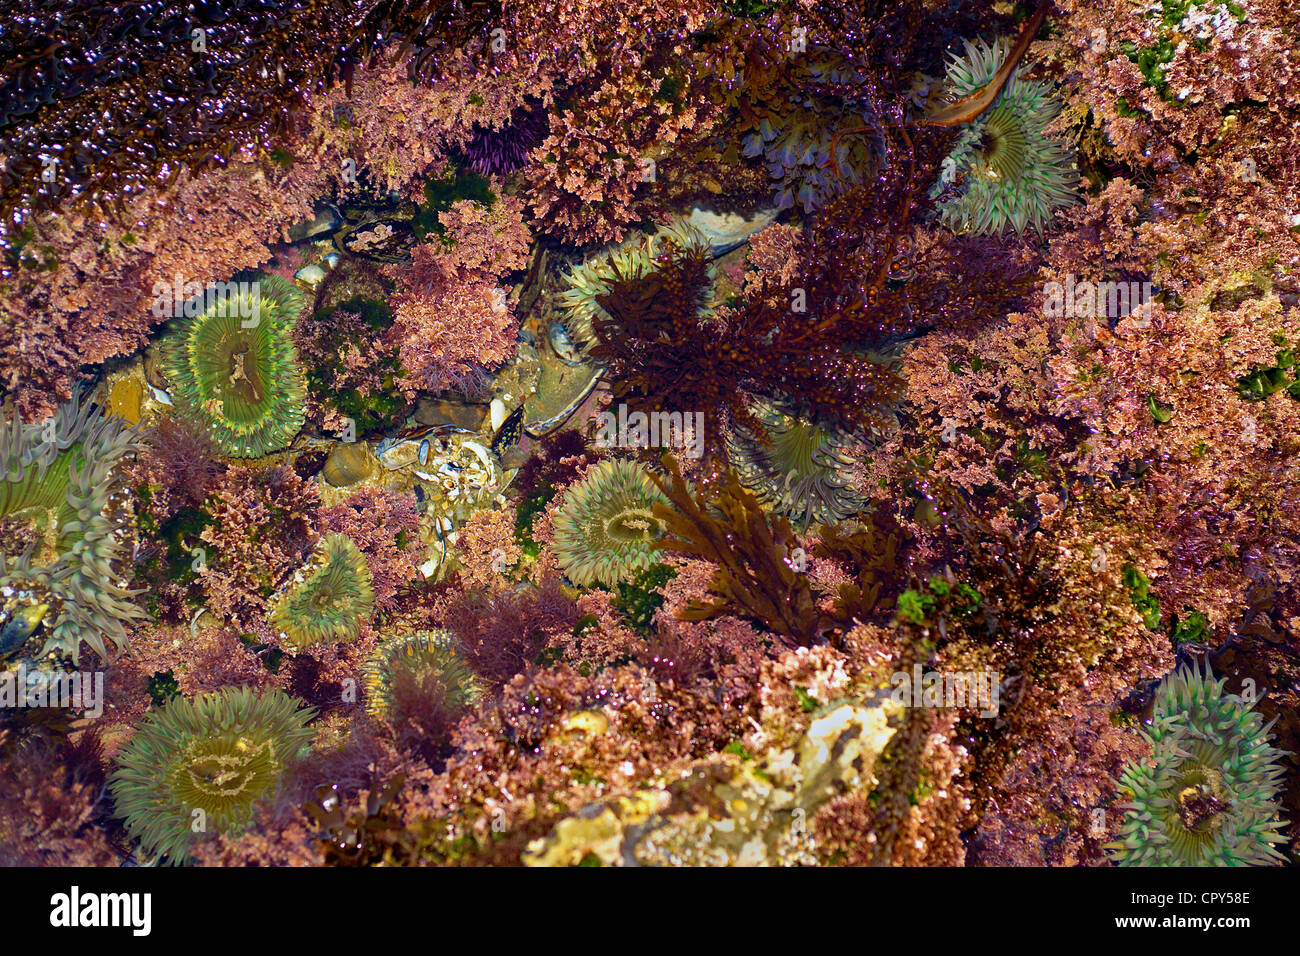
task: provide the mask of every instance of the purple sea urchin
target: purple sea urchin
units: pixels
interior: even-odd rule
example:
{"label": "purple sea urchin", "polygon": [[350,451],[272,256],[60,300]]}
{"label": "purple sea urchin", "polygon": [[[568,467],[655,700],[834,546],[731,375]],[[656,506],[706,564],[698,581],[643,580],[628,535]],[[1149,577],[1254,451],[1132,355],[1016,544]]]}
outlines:
{"label": "purple sea urchin", "polygon": [[118,767],[109,781],[116,811],[145,852],[175,864],[183,862],[202,832],[236,833],[250,818],[255,804],[273,791],[286,765],[304,751],[314,734],[306,725],[316,713],[312,708],[300,709],[298,700],[278,690],[261,692],[246,688],[227,687],[192,701],[178,697],[145,718],[118,758]]}
{"label": "purple sea urchin", "polygon": [[1225,680],[1185,667],[1164,680],[1157,691],[1151,728],[1143,732],[1153,747],[1150,761],[1131,764],[1124,769],[1119,784],[1131,797],[1124,807],[1127,813],[1115,851],[1120,865],[1157,866],[1264,865],[1284,862],[1273,844],[1284,841],[1276,802],[1284,772],[1277,759],[1283,754],[1271,746],[1263,717],[1239,696],[1222,693]]}
{"label": "purple sea urchin", "polygon": [[651,547],[663,536],[662,521],[653,514],[654,502],[667,503],[667,499],[654,483],[646,469],[632,461],[617,459],[596,465],[580,483],[569,489],[564,503],[555,515],[555,548],[558,561],[565,574],[574,584],[583,587],[598,583],[611,587],[650,567],[657,559]]}
{"label": "purple sea urchin", "polygon": [[465,159],[473,170],[483,176],[506,175],[515,171],[525,164],[529,152],[545,139],[548,127],[547,112],[543,105],[530,103],[513,109],[508,124],[496,129],[476,125],[463,150]]}
{"label": "purple sea urchin", "polygon": [[306,384],[290,334],[305,301],[295,286],[278,276],[263,276],[250,288],[214,297],[198,315],[184,317],[164,343],[164,372],[177,406],[205,430],[223,453],[240,458],[259,457],[288,445],[303,425]]}
{"label": "purple sea urchin", "polygon": [[364,622],[370,617],[374,608],[374,593],[371,574],[364,557],[354,543],[344,535],[335,533],[327,536],[318,547],[312,561],[300,571],[293,582],[272,609],[269,619],[270,626],[292,650],[303,651],[319,644],[348,642],[356,639]]}
{"label": "purple sea urchin", "polygon": [[75,397],[44,422],[27,426],[10,410],[0,429],[0,517],[11,529],[0,552],[0,589],[31,606],[49,605],[43,622],[49,633],[40,655],[63,652],[77,662],[83,640],[102,659],[127,643],[126,622],[144,617],[121,580],[125,522],[121,512],[119,462],[132,448],[137,437],[121,418],[104,416]]}
{"label": "purple sea urchin", "polygon": [[[1061,108],[1049,84],[1021,79],[1018,67],[990,108],[966,127],[947,158],[940,178],[930,190],[930,197],[937,200],[942,223],[955,232],[982,235],[1002,233],[1012,228],[1021,233],[1028,225],[1041,232],[1050,220],[1053,209],[1070,205],[1075,199],[1074,182],[1077,178],[1073,153],[1045,131]],[[965,55],[952,59],[946,78],[955,98],[968,96],[990,83],[1012,48],[1011,38],[1001,38],[990,45],[982,40],[965,42]]]}

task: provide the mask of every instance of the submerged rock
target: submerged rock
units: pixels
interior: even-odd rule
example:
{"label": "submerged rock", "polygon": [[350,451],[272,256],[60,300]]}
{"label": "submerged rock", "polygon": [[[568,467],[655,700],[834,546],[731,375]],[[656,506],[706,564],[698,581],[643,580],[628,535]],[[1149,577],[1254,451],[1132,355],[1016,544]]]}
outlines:
{"label": "submerged rock", "polygon": [[298,269],[294,274],[294,280],[311,288],[315,288],[325,278],[326,272],[321,266],[315,264],[311,264]]}
{"label": "submerged rock", "polygon": [[875,764],[894,733],[903,705],[892,700],[887,689],[864,700],[847,700],[822,708],[794,747],[773,749],[751,761],[729,753],[699,761],[690,774],[662,787],[649,787],[594,803],[557,823],[547,836],[530,842],[521,860],[528,866],[563,866],[594,861],[613,866],[668,865],[762,866],[815,864],[819,862],[809,820],[830,799],[851,790],[873,790],[876,784]]}
{"label": "submerged rock", "polygon": [[144,400],[144,383],[133,375],[126,375],[113,382],[108,391],[107,410],[110,414],[118,415],[132,424],[136,424],[141,420]]}
{"label": "submerged rock", "polygon": [[715,259],[746,243],[749,238],[772,222],[780,211],[776,209],[760,210],[749,218],[736,213],[720,213],[694,207],[687,221],[707,237]]}
{"label": "submerged rock", "polygon": [[293,243],[324,236],[336,229],[342,222],[342,218],[333,206],[325,204],[317,207],[316,214],[313,219],[299,222],[290,227],[288,233],[289,241]]}
{"label": "submerged rock", "polygon": [[500,457],[500,461],[501,467],[505,470],[517,469],[523,466],[532,456],[532,452],[518,445],[513,445],[502,453]]}
{"label": "submerged rock", "polygon": [[367,443],[358,441],[347,443],[336,443],[330,452],[322,469],[322,475],[329,484],[335,487],[347,487],[365,480],[376,473],[376,462]]}
{"label": "submerged rock", "polygon": [[412,222],[417,208],[412,203],[386,199],[372,202],[359,201],[342,208],[342,214],[345,221],[333,236],[337,251],[377,262],[391,263],[405,259],[416,242]]}
{"label": "submerged rock", "polygon": [[488,405],[464,403],[440,399],[421,398],[417,403],[414,413],[415,420],[421,424],[430,426],[449,425],[475,432],[479,430],[489,410]]}

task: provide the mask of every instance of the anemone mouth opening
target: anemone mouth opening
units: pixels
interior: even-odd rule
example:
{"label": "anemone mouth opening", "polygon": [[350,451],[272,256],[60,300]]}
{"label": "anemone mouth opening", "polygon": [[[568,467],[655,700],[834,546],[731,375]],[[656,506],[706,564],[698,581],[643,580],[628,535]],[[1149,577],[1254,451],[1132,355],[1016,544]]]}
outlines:
{"label": "anemone mouth opening", "polygon": [[224,326],[209,350],[195,356],[196,371],[200,380],[210,383],[215,397],[221,404],[219,416],[238,426],[252,426],[262,421],[274,405],[269,399],[268,367],[272,359],[268,332],[260,325],[256,328],[242,329],[238,315],[218,319]]}
{"label": "anemone mouth opening", "polygon": [[992,111],[985,125],[979,148],[979,153],[973,165],[976,174],[986,180],[994,182],[1013,182],[1024,175],[1028,167],[1026,138],[1012,111],[1007,106],[999,106]]}
{"label": "anemone mouth opening", "polygon": [[817,425],[786,417],[781,422],[782,429],[775,439],[769,463],[776,466],[782,473],[801,479],[811,475],[817,470],[817,457],[826,443],[827,435]]}
{"label": "anemone mouth opening", "polygon": [[607,519],[604,525],[605,534],[611,539],[620,542],[639,542],[660,537],[664,533],[661,521],[649,509],[630,508],[623,510]]}
{"label": "anemone mouth opening", "polygon": [[1188,833],[1199,836],[1211,833],[1218,829],[1231,805],[1231,796],[1226,788],[1222,774],[1212,767],[1200,765],[1183,774],[1174,787],[1176,811],[1179,819]]}
{"label": "anemone mouth opening", "polygon": [[293,582],[272,609],[269,622],[293,648],[304,650],[320,643],[349,642],[355,639],[373,610],[374,594],[369,569],[355,544],[342,535],[333,535],[324,540],[302,579]]}
{"label": "anemone mouth opening", "polygon": [[178,791],[183,794],[186,805],[201,809],[210,814],[229,812],[233,806],[251,805],[270,785],[278,772],[271,741],[255,742],[243,736],[234,739],[201,740],[192,745],[181,768]]}

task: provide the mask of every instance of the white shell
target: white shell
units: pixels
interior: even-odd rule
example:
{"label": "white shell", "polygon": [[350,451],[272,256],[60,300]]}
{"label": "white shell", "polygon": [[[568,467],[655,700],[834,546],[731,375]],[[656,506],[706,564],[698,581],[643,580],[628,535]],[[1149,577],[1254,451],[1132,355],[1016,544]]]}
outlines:
{"label": "white shell", "polygon": [[309,286],[316,286],[325,278],[325,272],[319,265],[311,264],[296,271],[294,275],[294,279]]}
{"label": "white shell", "polygon": [[173,403],[168,393],[162,389],[149,384],[148,386],[154,399],[159,402],[168,406],[173,406]]}
{"label": "white shell", "polygon": [[707,237],[715,257],[720,256],[743,244],[754,234],[773,221],[778,213],[776,209],[762,209],[749,220],[736,213],[716,213],[695,207],[692,211],[687,221]]}
{"label": "white shell", "polygon": [[386,448],[383,447],[387,442],[381,444],[378,456],[384,467],[390,470],[396,470],[415,463],[419,460],[420,443],[408,440],[393,444]]}
{"label": "white shell", "polygon": [[484,467],[490,475],[494,472],[494,467],[488,449],[479,443],[471,440],[467,440],[462,443],[462,447],[470,449],[481,461]]}
{"label": "white shell", "polygon": [[501,399],[495,397],[490,404],[491,425],[494,432],[500,429],[507,416],[505,406]]}

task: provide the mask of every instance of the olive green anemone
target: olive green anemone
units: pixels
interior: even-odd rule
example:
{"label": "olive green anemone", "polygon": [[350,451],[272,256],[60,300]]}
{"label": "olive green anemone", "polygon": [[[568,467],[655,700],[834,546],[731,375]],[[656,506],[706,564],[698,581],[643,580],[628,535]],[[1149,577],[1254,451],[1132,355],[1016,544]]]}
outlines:
{"label": "olive green anemone", "polygon": [[1284,859],[1273,845],[1284,841],[1277,802],[1283,778],[1282,752],[1271,746],[1265,721],[1243,698],[1223,692],[1224,680],[1186,667],[1166,679],[1157,690],[1151,727],[1142,733],[1152,745],[1151,759],[1127,765],[1120,778],[1121,791],[1128,795],[1119,841],[1110,847],[1121,866],[1226,866],[1278,864]]}
{"label": "olive green anemone", "polygon": [[[710,240],[698,229],[682,218],[670,225],[662,227],[653,235],[639,235],[573,269],[565,278],[567,288],[558,297],[566,332],[570,340],[581,349],[588,349],[596,340],[592,317],[598,314],[609,320],[609,315],[597,301],[599,297],[609,295],[614,281],[640,279],[658,270],[657,258],[665,252],[665,247],[670,244],[690,255],[712,259]],[[701,295],[696,312],[703,316],[712,312],[717,304],[713,294],[714,267],[709,265],[710,282]]]}
{"label": "olive green anemone", "polygon": [[[1073,152],[1046,131],[1061,109],[1051,84],[1021,79],[1017,69],[990,108],[964,128],[930,194],[937,202],[943,224],[955,232],[978,235],[999,234],[1013,228],[1018,233],[1030,226],[1040,232],[1050,223],[1053,210],[1073,204],[1078,177]],[[965,56],[952,60],[946,75],[954,99],[969,95],[989,84],[1011,49],[1012,41],[1004,37],[992,43],[965,41]]]}
{"label": "olive green anemone", "polygon": [[367,712],[377,719],[384,719],[390,714],[393,705],[392,688],[403,679],[412,679],[428,692],[440,693],[449,710],[459,713],[466,711],[480,700],[485,688],[457,649],[449,632],[437,630],[402,636],[382,643],[366,663],[363,672]]}
{"label": "olive green anemone", "polygon": [[804,530],[816,523],[834,523],[848,518],[861,509],[865,500],[851,487],[850,470],[853,463],[846,453],[846,442],[842,436],[769,402],[759,400],[751,410],[766,430],[770,445],[745,429],[735,428],[728,436],[729,457],[743,485],[768,507],[791,520],[792,524]]}
{"label": "olive green anemone", "polygon": [[163,370],[176,405],[205,431],[224,454],[241,458],[259,457],[287,446],[303,426],[306,384],[292,340],[292,329],[304,304],[301,293],[292,284],[277,276],[263,276],[253,283],[241,284],[228,295],[217,295],[200,314],[179,320],[163,345]]}
{"label": "olive green anemone", "polygon": [[126,623],[144,617],[125,584],[127,517],[119,462],[134,446],[137,435],[120,417],[107,417],[75,397],[44,422],[27,425],[9,408],[0,424],[0,524],[3,528],[0,552],[0,593],[6,608],[6,656],[16,655],[41,632],[46,636],[38,655],[65,654],[76,664],[83,640],[101,659],[127,644]]}
{"label": "olive green anemone", "polygon": [[271,610],[269,621],[271,628],[291,650],[302,651],[317,645],[355,641],[374,609],[374,594],[372,576],[364,557],[354,543],[344,535],[335,533],[324,538],[311,562],[301,570]]}
{"label": "olive green anemone", "polygon": [[316,713],[312,708],[300,709],[300,702],[281,691],[228,687],[193,700],[177,697],[145,717],[117,759],[118,767],[108,781],[117,814],[147,854],[162,857],[171,865],[184,862],[193,845],[206,833],[237,834],[250,820],[257,802],[273,793],[287,764],[305,752],[314,734],[306,725]]}
{"label": "olive green anemone", "polygon": [[564,502],[555,514],[555,550],[558,561],[566,576],[576,585],[583,587],[596,583],[611,587],[622,581],[629,581],[656,562],[652,548],[664,534],[663,522],[653,514],[654,502],[669,503],[644,467],[631,461],[618,459],[603,462],[588,471],[582,481],[568,490]]}

